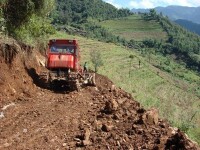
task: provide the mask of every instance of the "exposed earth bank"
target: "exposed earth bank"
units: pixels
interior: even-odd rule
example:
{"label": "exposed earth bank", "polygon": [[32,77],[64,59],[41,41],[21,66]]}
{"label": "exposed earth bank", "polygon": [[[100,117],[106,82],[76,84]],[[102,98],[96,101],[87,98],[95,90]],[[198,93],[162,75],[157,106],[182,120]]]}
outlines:
{"label": "exposed earth bank", "polygon": [[112,82],[107,78],[101,75],[96,75],[97,87],[84,87],[80,92],[72,91],[53,91],[43,88],[39,83],[37,74],[45,69],[41,66],[43,57],[32,48],[24,45],[12,40],[7,41],[0,39],[0,149],[72,149],[109,149],[122,149],[135,150],[146,149],[150,150],[167,149],[177,150],[178,149],[184,150],[188,149],[197,150],[200,148],[195,143],[188,139],[186,135],[178,129],[170,127],[167,121],[160,120],[156,109],[146,110],[126,92],[114,86]]}

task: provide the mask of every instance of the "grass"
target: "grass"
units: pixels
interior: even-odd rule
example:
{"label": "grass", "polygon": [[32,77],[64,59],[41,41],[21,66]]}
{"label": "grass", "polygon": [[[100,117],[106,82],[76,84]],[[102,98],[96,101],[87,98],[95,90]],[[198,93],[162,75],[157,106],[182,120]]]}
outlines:
{"label": "grass", "polygon": [[123,37],[129,40],[133,39],[136,41],[140,41],[146,38],[153,39],[161,40],[161,39],[165,40],[167,35],[163,30],[162,28],[157,22],[153,21],[146,21],[142,19],[139,15],[132,15],[130,16],[125,18],[112,20],[109,20],[98,23],[116,35],[119,36]]}
{"label": "grass", "polygon": [[[186,73],[186,79],[178,76],[174,76],[171,74],[164,71],[160,70],[152,65],[154,63],[149,63],[147,58],[141,57],[136,51],[132,50],[128,50],[123,47],[115,45],[111,43],[106,43],[100,42],[96,40],[88,39],[83,37],[68,35],[59,32],[51,38],[59,38],[78,39],[81,50],[81,65],[86,61],[88,62],[90,67],[93,69],[90,59],[89,55],[90,51],[95,49],[101,52],[102,57],[104,65],[99,68],[99,73],[105,75],[111,79],[117,86],[132,94],[134,98],[142,104],[146,108],[155,107],[159,109],[160,115],[163,118],[167,118],[174,126],[178,126],[187,133],[189,134],[189,136],[200,144],[199,132],[200,130],[200,99],[194,89],[197,88],[200,82],[200,76],[188,70],[184,70],[184,68],[179,67],[179,71]],[[132,60],[128,57],[133,54],[135,56]],[[141,63],[140,69],[138,63],[140,59]],[[179,65],[174,62],[170,62],[174,65]],[[188,75],[191,79],[186,81]],[[185,128],[185,125],[189,127],[190,128]]]}

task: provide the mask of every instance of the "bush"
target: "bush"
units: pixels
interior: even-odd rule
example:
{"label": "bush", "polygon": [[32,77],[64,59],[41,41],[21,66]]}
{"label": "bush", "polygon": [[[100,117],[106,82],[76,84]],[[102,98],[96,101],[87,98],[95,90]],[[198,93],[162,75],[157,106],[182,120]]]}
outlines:
{"label": "bush", "polygon": [[[20,35],[19,34],[19,32],[23,32],[24,29],[29,28],[30,23],[34,23],[32,24],[35,28],[35,26],[33,25],[41,23],[41,18],[40,20],[36,20],[37,17],[42,17],[46,22],[46,17],[51,10],[55,3],[54,4],[54,0],[11,0],[7,0],[3,10],[3,15],[6,21],[6,25],[7,29],[9,35],[14,36]],[[49,29],[43,28],[40,30],[45,30],[44,33]],[[48,22],[47,22],[43,25],[40,26],[44,27]],[[37,32],[38,29],[36,27],[36,29],[33,33]],[[39,23],[36,22],[39,21]],[[33,37],[35,36],[34,34]]]}
{"label": "bush", "polygon": [[101,57],[101,53],[100,52],[96,50],[92,50],[90,53],[91,61],[94,67],[96,73],[97,72],[98,72],[99,67],[103,65],[103,62]]}

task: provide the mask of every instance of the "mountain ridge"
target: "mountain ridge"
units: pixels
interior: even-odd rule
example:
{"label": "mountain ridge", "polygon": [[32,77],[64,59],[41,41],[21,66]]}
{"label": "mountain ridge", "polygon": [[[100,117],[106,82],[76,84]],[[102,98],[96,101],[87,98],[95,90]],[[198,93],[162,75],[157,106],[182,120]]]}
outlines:
{"label": "mountain ridge", "polygon": [[194,23],[190,21],[182,19],[177,19],[179,20],[175,20],[176,23],[186,28],[192,32],[194,32],[200,35],[200,24]]}
{"label": "mountain ridge", "polygon": [[[175,21],[174,20],[182,19],[194,22],[195,23],[200,24],[200,15],[199,17],[200,10],[200,6],[196,7],[192,7],[182,6],[170,5],[172,6],[163,7],[159,6],[154,8],[158,13],[162,13],[163,15],[168,16],[171,20]],[[143,13],[149,12],[150,9],[134,9],[134,7],[131,11],[135,13],[141,12],[142,13]]]}

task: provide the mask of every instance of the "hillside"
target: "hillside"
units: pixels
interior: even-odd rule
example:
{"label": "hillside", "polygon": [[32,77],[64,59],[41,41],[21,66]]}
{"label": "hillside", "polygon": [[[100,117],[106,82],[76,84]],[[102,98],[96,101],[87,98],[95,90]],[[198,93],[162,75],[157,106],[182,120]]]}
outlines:
{"label": "hillside", "polygon": [[166,40],[167,38],[167,34],[157,22],[153,20],[149,22],[144,20],[141,16],[137,15],[131,15],[131,16],[121,19],[108,20],[100,22],[99,24],[104,27],[117,36],[120,36],[125,38],[126,39],[130,40],[132,39],[136,41],[141,41],[145,39],[149,39]]}
{"label": "hillside", "polygon": [[[1,66],[0,71],[4,70],[4,78],[1,77],[0,89],[5,89],[0,91],[0,149],[89,149],[175,149],[180,148],[184,150],[189,149],[199,150],[199,148],[195,143],[188,139],[184,133],[177,129],[170,126],[169,123],[159,118],[157,110],[155,109],[146,110],[127,93],[113,85],[112,81],[105,77],[100,75],[96,75],[97,87],[84,87],[81,92],[71,91],[53,91],[41,88],[35,81],[37,78],[36,73],[45,69],[37,63],[44,58],[32,48],[25,45],[21,45],[15,40],[9,39],[9,41],[1,40],[0,47],[0,54]],[[7,62],[7,58],[3,54],[4,50],[11,52],[17,50],[15,55],[7,55],[12,60]],[[3,48],[5,44],[8,48]],[[14,73],[14,76],[9,76]],[[14,80],[16,82],[10,82]],[[9,83],[11,84],[5,87]]]}
{"label": "hillside", "polygon": [[113,6],[100,0],[75,0],[77,1],[71,0],[66,0],[68,1],[62,0],[57,0],[56,3],[57,3],[56,8],[52,13],[51,11],[51,18],[53,19],[53,23],[56,24],[61,24],[66,25],[70,24],[73,25],[79,23],[77,24],[81,24],[87,22],[89,18],[97,19],[102,20],[114,18],[129,16],[130,12],[128,9],[119,9],[119,10]]}
{"label": "hillside", "polygon": [[[90,54],[91,50],[96,50],[101,52],[102,57],[104,65],[99,69],[99,73],[100,73],[110,78],[115,84],[133,95],[133,97],[141,103],[145,108],[149,108],[154,107],[159,109],[159,112],[162,118],[167,118],[170,122],[172,124],[184,130],[194,139],[198,142],[200,139],[199,135],[200,131],[199,120],[200,116],[199,109],[200,105],[199,101],[200,97],[200,91],[199,87],[200,81],[200,77],[194,73],[190,71],[185,69],[179,65],[174,62],[170,64],[172,64],[179,69],[177,69],[177,72],[183,75],[185,79],[190,79],[190,81],[185,80],[181,78],[173,76],[171,74],[161,70],[155,67],[145,57],[141,57],[136,51],[128,50],[126,48],[109,43],[99,42],[95,40],[87,39],[83,37],[68,35],[60,33],[51,38],[56,38],[60,37],[73,39],[74,38],[78,39],[81,48],[82,60],[82,65],[86,61],[88,62],[91,69],[94,69],[91,63]],[[130,54],[134,56],[133,60],[129,59]],[[139,59],[141,61],[141,65],[139,69]],[[151,59],[153,60],[155,59],[154,63],[156,63],[156,57]]]}
{"label": "hillside", "polygon": [[[190,21],[195,23],[200,24],[200,17],[199,15],[200,11],[200,7],[192,7],[176,6],[168,6],[166,7],[156,7],[155,9],[158,13],[162,13],[164,15],[169,17],[170,19],[175,20],[181,19]],[[150,10],[148,9],[132,9],[132,12],[136,13],[141,12],[147,12]]]}
{"label": "hillside", "polygon": [[[196,71],[200,71],[200,52],[198,48],[200,37],[188,31],[174,23],[169,21],[168,19],[159,15],[153,10],[151,12],[140,15],[132,15],[128,17],[121,19],[112,20],[100,22],[100,25],[104,27],[111,32],[119,37],[123,37],[127,40],[132,40],[133,42],[127,45],[133,44],[132,43],[139,46],[138,50],[142,53],[147,55],[154,53],[153,55],[158,55],[162,54],[162,56],[166,57],[166,55],[175,60],[180,64],[185,64],[185,67],[190,68]],[[176,57],[172,57],[173,54]]]}
{"label": "hillside", "polygon": [[190,21],[179,19],[174,21],[176,22],[176,23],[184,27],[190,31],[196,33],[200,35],[200,24],[197,24]]}

